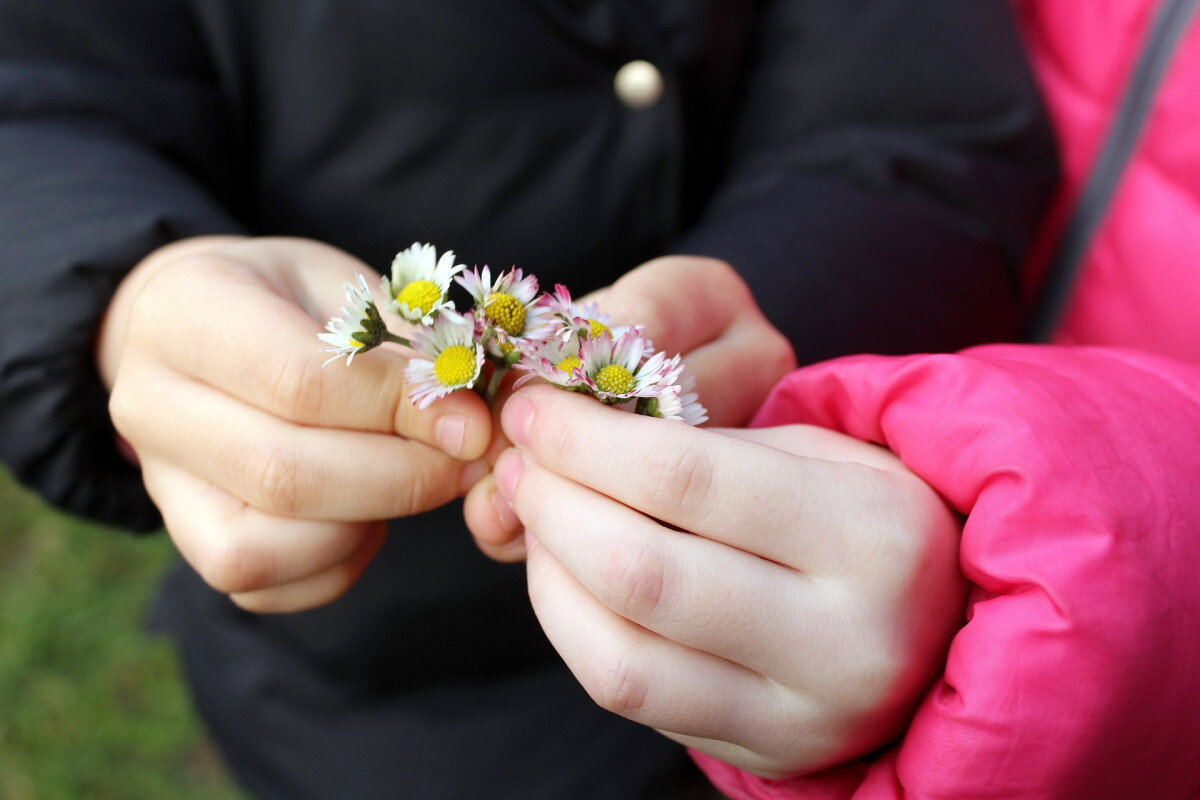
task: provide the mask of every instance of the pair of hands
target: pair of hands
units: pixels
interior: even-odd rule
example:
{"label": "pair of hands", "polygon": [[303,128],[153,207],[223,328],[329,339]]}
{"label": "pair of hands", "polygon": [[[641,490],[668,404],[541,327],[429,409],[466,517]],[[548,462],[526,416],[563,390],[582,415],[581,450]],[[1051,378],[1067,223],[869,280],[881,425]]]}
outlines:
{"label": "pair of hands", "polygon": [[[547,634],[597,703],[737,766],[768,776],[813,769],[876,747],[896,733],[920,690],[933,676],[959,618],[963,590],[956,563],[957,523],[936,495],[885,451],[832,433],[804,427],[714,432],[630,415],[546,386],[521,391],[493,415],[474,392],[458,392],[419,412],[406,397],[403,354],[383,347],[351,366],[322,368],[313,333],[340,306],[342,282],[370,269],[338,250],[305,240],[208,238],[174,244],[148,257],[122,284],[101,331],[98,362],[110,388],[113,420],[142,463],[144,479],[179,550],[209,584],[253,612],[293,611],[328,603],[352,586],[383,542],[386,519],[422,512],[466,493],[464,514],[482,550],[500,560],[528,559],[530,598]],[[644,322],[657,347],[683,353],[714,424],[742,424],[791,364],[790,347],[762,316],[742,281],[721,262],[679,256],[648,263],[601,293],[600,303],[621,322]]]}
{"label": "pair of hands", "polygon": [[[382,543],[387,519],[421,513],[473,490],[473,500],[487,496],[495,482],[480,483],[506,444],[486,404],[473,392],[457,392],[421,411],[409,400],[404,374],[408,359],[398,348],[381,347],[350,366],[324,364],[315,334],[344,302],[343,283],[375,274],[367,265],[336,249],[310,240],[203,237],[170,244],[146,258],[120,285],[98,334],[98,366],[110,393],[110,412],[116,427],[142,466],[143,478],[180,552],[208,583],[249,611],[294,612],[332,602],[352,585]],[[737,361],[737,353],[764,332],[775,353],[765,368],[750,364],[738,371],[748,391],[705,400],[726,420],[742,420],[790,363],[790,349],[762,318],[741,282],[729,268],[709,259],[664,259],[632,274],[612,298],[695,353],[697,359]],[[685,324],[657,307],[664,280],[677,282],[707,317],[704,324]],[[713,287],[696,279],[696,270],[722,277]],[[388,314],[391,329],[405,332],[406,322]],[[721,303],[730,285],[742,293],[733,302]]]}

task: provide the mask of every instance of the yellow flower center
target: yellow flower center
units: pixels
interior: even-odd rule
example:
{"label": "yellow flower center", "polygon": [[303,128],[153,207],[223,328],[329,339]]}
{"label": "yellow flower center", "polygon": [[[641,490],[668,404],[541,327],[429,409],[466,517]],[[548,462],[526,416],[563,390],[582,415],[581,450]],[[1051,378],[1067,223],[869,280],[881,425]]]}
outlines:
{"label": "yellow flower center", "polygon": [[497,344],[497,348],[503,355],[507,356],[515,350],[515,345],[510,342],[505,341]]}
{"label": "yellow flower center", "polygon": [[438,356],[434,363],[434,374],[443,386],[461,386],[470,383],[476,376],[477,363],[475,349],[462,345],[453,345],[444,349]]}
{"label": "yellow flower center", "polygon": [[616,364],[611,364],[602,368],[593,379],[597,387],[602,391],[614,394],[624,394],[630,392],[635,386],[634,376],[623,366]]}
{"label": "yellow flower center", "polygon": [[556,365],[557,370],[570,374],[573,369],[580,367],[582,363],[580,358],[576,356],[569,356],[559,361]]}
{"label": "yellow flower center", "polygon": [[442,293],[434,283],[428,280],[416,280],[406,284],[396,297],[398,304],[406,305],[411,311],[423,314],[429,313],[442,298]]}
{"label": "yellow flower center", "polygon": [[365,346],[365,343],[356,339],[351,338],[349,341],[350,345],[351,346],[357,349]]}
{"label": "yellow flower center", "polygon": [[595,338],[604,333],[609,333],[611,336],[611,331],[608,326],[598,320],[590,319],[592,320],[588,320],[590,328],[589,334],[589,338]]}
{"label": "yellow flower center", "polygon": [[497,292],[490,295],[485,306],[485,315],[491,322],[505,331],[510,335],[517,336],[524,331],[526,316],[526,311],[524,305],[512,295],[502,292]]}

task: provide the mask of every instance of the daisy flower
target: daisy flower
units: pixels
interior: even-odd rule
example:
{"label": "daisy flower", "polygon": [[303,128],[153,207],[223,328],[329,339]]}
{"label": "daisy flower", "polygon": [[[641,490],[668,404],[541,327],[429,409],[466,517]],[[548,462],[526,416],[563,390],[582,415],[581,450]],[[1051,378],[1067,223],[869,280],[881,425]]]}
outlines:
{"label": "daisy flower", "polygon": [[358,274],[358,287],[348,283],[343,284],[350,305],[342,307],[342,317],[334,316],[326,325],[327,333],[318,333],[318,338],[330,346],[319,348],[325,352],[330,352],[334,355],[326,361],[325,365],[345,355],[348,367],[356,354],[372,349],[382,343],[387,335],[387,329],[373,300],[364,277]]}
{"label": "daisy flower", "polygon": [[398,253],[392,262],[390,279],[384,275],[382,282],[384,291],[391,300],[391,309],[409,321],[429,326],[439,313],[454,312],[454,303],[447,298],[451,281],[466,265],[454,264],[455,256],[453,251],[445,251],[438,260],[434,245],[415,243],[408,248]]}
{"label": "daisy flower", "polygon": [[572,336],[565,340],[554,337],[534,344],[522,360],[514,366],[526,373],[515,382],[514,389],[535,378],[541,378],[556,385],[566,388],[574,388],[585,384],[579,368],[583,365],[580,356],[580,340],[578,336]]}
{"label": "daisy flower", "polygon": [[[671,420],[679,420],[694,426],[699,425],[708,420],[706,408],[698,402],[698,393],[694,392],[695,380],[694,376],[679,364],[658,387],[658,396],[639,398],[636,408],[637,413]],[[678,356],[673,360],[678,361]]]}
{"label": "daisy flower", "polygon": [[657,393],[657,386],[674,366],[674,362],[667,361],[664,353],[656,353],[643,363],[641,359],[646,349],[646,340],[640,330],[628,331],[616,339],[606,333],[583,341],[580,348],[581,366],[576,368],[581,374],[584,386],[598,398],[609,404],[619,403],[630,399],[652,396]]}
{"label": "daisy flower", "polygon": [[542,302],[549,311],[558,317],[558,326],[555,334],[565,339],[569,338],[574,332],[585,338],[591,338],[606,332],[612,334],[608,316],[600,312],[597,303],[582,305],[573,302],[568,288],[561,284],[556,284],[553,294],[545,295]]}
{"label": "daisy flower", "polygon": [[508,358],[516,351],[523,351],[531,342],[547,338],[553,333],[553,314],[538,301],[538,283],[535,275],[524,276],[521,269],[515,268],[502,273],[492,283],[489,267],[484,266],[481,273],[473,269],[454,278],[473,298],[482,323],[493,332],[493,337],[488,337],[488,350],[494,355]]}
{"label": "daisy flower", "polygon": [[484,360],[484,350],[476,337],[474,316],[469,313],[463,316],[453,315],[439,316],[430,327],[421,329],[414,338],[411,346],[425,357],[411,359],[404,374],[411,388],[411,400],[423,410],[435,400],[456,390],[473,386],[480,376]]}
{"label": "daisy flower", "polygon": [[[584,339],[598,336],[603,333],[608,333],[617,339],[631,329],[644,330],[644,326],[613,326],[608,315],[601,312],[597,303],[579,304],[573,302],[567,287],[556,283],[554,294],[544,294],[542,302],[557,318],[555,334],[566,340],[574,334]],[[646,338],[646,349],[653,349],[652,343]]]}

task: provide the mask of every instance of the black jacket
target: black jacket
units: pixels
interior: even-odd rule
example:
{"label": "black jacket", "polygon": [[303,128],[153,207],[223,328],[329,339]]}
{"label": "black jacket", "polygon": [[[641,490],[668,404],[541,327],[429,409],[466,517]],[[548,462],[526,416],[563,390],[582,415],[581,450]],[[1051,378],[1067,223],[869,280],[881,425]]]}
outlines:
{"label": "black jacket", "polygon": [[[93,359],[93,333],[118,281],[144,254],[178,237],[220,232],[306,236],[333,243],[383,270],[396,250],[418,239],[456,250],[465,262],[520,267],[584,293],[664,251],[726,257],[745,276],[770,319],[791,338],[802,362],[858,351],[944,350],[1014,335],[1016,270],[1053,176],[1050,140],[1003,0],[770,0],[395,0],[0,0],[0,456],[24,482],[67,510],[138,530],[158,524],[135,470],[117,456]],[[168,586],[165,617],[180,631],[201,706],[244,778],[262,794],[331,796],[330,758],[354,766],[394,752],[381,777],[397,796],[635,797],[651,785],[666,746],[593,711],[554,660],[526,606],[520,568],[491,565],[475,553],[454,508],[394,523],[392,539],[351,595],[323,610],[274,619],[244,616],[185,570]],[[665,95],[649,109],[630,108],[613,91],[615,71],[634,58],[651,61],[666,79]],[[619,775],[604,767],[615,759],[634,764]],[[347,796],[372,796],[365,783]],[[491,742],[494,759],[474,749]]]}

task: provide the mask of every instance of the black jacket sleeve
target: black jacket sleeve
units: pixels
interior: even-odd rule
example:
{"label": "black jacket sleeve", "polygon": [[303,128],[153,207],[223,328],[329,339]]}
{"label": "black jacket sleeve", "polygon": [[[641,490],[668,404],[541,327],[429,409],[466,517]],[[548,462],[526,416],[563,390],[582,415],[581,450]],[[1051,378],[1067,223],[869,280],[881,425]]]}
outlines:
{"label": "black jacket sleeve", "polygon": [[238,231],[240,226],[215,197],[231,193],[231,154],[225,116],[182,1],[146,0],[110,5],[89,0],[49,3],[45,0],[0,0],[0,284],[0,460],[51,502],[82,515],[143,530],[157,524],[157,514],[141,486],[138,471],[119,456],[94,360],[94,333],[118,282],[139,259],[160,245],[185,236]]}
{"label": "black jacket sleeve", "polygon": [[854,352],[898,353],[951,350],[982,341],[1011,340],[1018,322],[1017,271],[1056,176],[1053,142],[1006,0],[963,3],[958,0],[771,0],[765,6],[733,141],[730,172],[697,225],[680,241],[679,250],[727,259],[745,276],[768,317],[793,341],[801,364]]}

